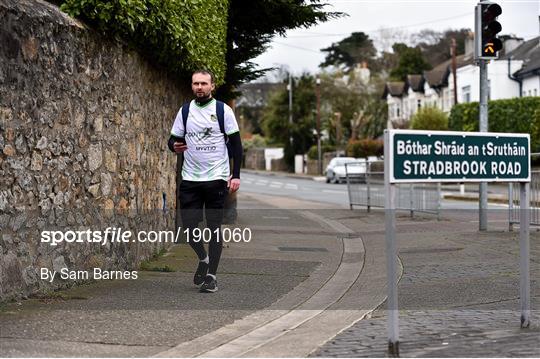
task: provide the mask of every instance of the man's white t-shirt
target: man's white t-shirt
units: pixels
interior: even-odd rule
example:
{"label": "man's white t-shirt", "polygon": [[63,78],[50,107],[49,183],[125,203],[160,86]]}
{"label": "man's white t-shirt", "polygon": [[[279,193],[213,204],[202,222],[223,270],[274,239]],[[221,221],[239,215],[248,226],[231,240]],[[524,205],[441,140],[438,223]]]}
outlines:
{"label": "man's white t-shirt", "polygon": [[[177,137],[184,137],[187,145],[187,149],[184,153],[184,160],[182,172],[182,179],[190,181],[209,181],[221,179],[227,181],[230,174],[229,159],[224,137],[220,129],[216,112],[216,100],[213,99],[208,103],[200,107],[193,99],[191,102],[185,131],[182,118],[182,109],[180,109],[177,115],[172,128],[171,134]],[[240,131],[233,111],[226,103],[224,106],[224,131],[228,135]]]}

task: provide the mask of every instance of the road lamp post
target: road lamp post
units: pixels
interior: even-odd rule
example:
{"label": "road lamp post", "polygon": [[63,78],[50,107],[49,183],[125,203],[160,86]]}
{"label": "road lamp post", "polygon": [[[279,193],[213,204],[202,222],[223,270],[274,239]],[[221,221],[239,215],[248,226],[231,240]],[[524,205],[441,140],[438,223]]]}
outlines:
{"label": "road lamp post", "polygon": [[317,139],[318,161],[318,173],[322,175],[322,152],[321,145],[320,124],[320,84],[321,82],[319,77],[317,77],[316,80],[316,90],[317,104],[316,125]]}
{"label": "road lamp post", "polygon": [[293,141],[292,132],[291,134],[292,129],[293,119],[293,111],[292,107],[293,95],[293,87],[292,76],[290,72],[289,73],[289,79],[287,89],[289,93],[289,142],[292,148]]}

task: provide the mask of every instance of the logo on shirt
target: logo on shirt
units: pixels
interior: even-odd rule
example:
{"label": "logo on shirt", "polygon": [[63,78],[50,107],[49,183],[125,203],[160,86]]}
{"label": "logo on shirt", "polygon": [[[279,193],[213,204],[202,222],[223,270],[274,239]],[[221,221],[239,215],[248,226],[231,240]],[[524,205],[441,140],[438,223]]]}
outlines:
{"label": "logo on shirt", "polygon": [[203,134],[201,138],[201,139],[205,139],[211,136],[212,130],[212,128],[208,128],[208,127],[204,129]]}
{"label": "logo on shirt", "polygon": [[211,127],[206,127],[202,130],[204,131],[196,132],[188,132],[187,135],[189,137],[195,137],[199,140],[204,140],[210,137],[211,137],[213,130]]}
{"label": "logo on shirt", "polygon": [[217,116],[215,114],[211,114],[210,116],[210,120],[214,122],[218,121],[217,120]]}
{"label": "logo on shirt", "polygon": [[207,152],[216,152],[217,148],[216,146],[196,146],[196,150],[198,151]]}

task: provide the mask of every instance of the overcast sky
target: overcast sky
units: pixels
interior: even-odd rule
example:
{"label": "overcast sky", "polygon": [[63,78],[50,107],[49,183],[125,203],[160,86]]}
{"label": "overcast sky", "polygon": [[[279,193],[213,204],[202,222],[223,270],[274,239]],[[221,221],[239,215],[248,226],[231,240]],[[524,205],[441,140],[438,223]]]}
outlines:
{"label": "overcast sky", "polygon": [[[305,71],[316,72],[325,55],[319,50],[341,40],[354,32],[362,31],[368,34],[379,48],[391,45],[380,40],[387,37],[405,40],[413,33],[426,28],[440,31],[448,29],[474,28],[474,7],[477,1],[461,0],[444,1],[400,0],[389,1],[385,0],[328,0],[327,11],[337,11],[347,13],[349,16],[334,20],[306,29],[290,30],[285,37],[276,37],[266,52],[253,61],[261,67],[278,67],[285,64],[295,75]],[[496,1],[502,8],[502,14],[498,20],[502,26],[502,34],[514,34],[527,40],[539,35],[540,0],[502,0]]]}

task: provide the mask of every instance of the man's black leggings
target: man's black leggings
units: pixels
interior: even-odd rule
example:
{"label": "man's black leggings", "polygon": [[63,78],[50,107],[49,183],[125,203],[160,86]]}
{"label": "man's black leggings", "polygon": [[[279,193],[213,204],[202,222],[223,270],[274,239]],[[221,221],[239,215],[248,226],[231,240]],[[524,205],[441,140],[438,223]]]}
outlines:
{"label": "man's black leggings", "polygon": [[[223,209],[226,196],[228,192],[227,187],[227,182],[223,180],[208,181],[204,182],[182,180],[180,187],[179,196],[183,230],[190,229],[189,243],[196,253],[199,259],[202,260],[207,256],[202,239],[196,243],[193,231],[203,219],[203,206],[206,219],[206,228],[210,229],[211,238],[209,244],[209,268],[208,273],[215,275],[217,271],[222,250],[222,244],[221,235],[216,236],[216,230],[220,231],[223,217]],[[208,238],[208,229],[206,232],[206,238]]]}

